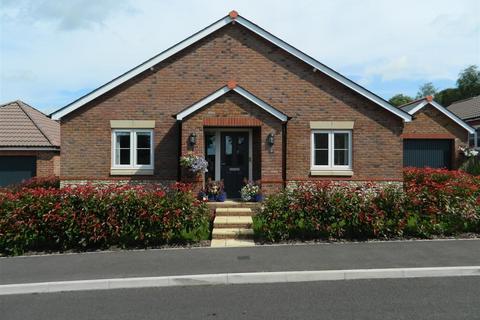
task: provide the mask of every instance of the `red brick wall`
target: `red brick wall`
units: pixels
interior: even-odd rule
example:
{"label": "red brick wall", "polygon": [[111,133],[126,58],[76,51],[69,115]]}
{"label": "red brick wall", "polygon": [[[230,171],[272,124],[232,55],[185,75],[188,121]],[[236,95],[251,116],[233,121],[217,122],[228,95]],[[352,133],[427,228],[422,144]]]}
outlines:
{"label": "red brick wall", "polygon": [[[319,72],[313,72],[312,67],[293,57],[237,24],[227,26],[193,45],[125,84],[62,119],[62,154],[61,175],[66,178],[76,177],[107,178],[110,171],[111,133],[109,120],[156,120],[155,137],[155,179],[175,179],[177,175],[178,128],[172,115],[189,106],[222,87],[231,79],[236,80],[240,86],[292,117],[288,124],[287,153],[287,179],[293,180],[314,178],[309,176],[310,162],[310,121],[343,120],[355,121],[353,161],[354,180],[393,180],[402,178],[402,142],[400,136],[403,126],[400,119],[377,105]],[[261,148],[262,178],[281,185],[281,128],[274,121],[243,101],[230,95],[214,103],[209,109],[216,114],[230,114],[243,108],[244,116],[253,114],[267,121],[261,131],[262,144],[269,130],[278,131],[273,155]],[[190,131],[183,129],[182,148],[186,147],[186,136]],[[199,135],[202,131],[200,123],[192,124]],[[203,148],[203,138],[198,136],[199,148]],[[219,110],[220,106],[226,106],[233,110]]]}
{"label": "red brick wall", "polygon": [[416,113],[415,112],[413,122],[406,123],[402,137],[405,138],[430,139],[450,139],[454,140],[454,158],[452,163],[454,168],[458,167],[460,164],[462,155],[459,150],[459,146],[463,146],[468,145],[468,132],[444,114],[431,105],[428,105]]}
{"label": "red brick wall", "polygon": [[60,155],[58,151],[0,151],[0,156],[36,156],[36,176],[42,177],[55,175],[58,176],[60,175]]}
{"label": "red brick wall", "polygon": [[[282,124],[279,120],[249,101],[234,92],[229,92],[222,97],[209,104],[183,121],[182,126],[182,154],[189,152],[203,155],[205,146],[203,133],[204,127],[203,120],[207,118],[216,118],[243,117],[246,119],[252,117],[261,121],[262,124],[259,131],[259,135],[252,136],[253,141],[256,148],[251,147],[256,151],[260,150],[259,158],[255,157],[255,164],[261,168],[260,177],[262,180],[264,188],[271,188],[270,184],[274,184],[282,181]],[[187,142],[189,137],[194,131],[197,136],[197,143],[192,151],[191,147]],[[274,133],[275,137],[275,143],[271,151],[269,145],[266,143],[267,137],[270,133]]]}

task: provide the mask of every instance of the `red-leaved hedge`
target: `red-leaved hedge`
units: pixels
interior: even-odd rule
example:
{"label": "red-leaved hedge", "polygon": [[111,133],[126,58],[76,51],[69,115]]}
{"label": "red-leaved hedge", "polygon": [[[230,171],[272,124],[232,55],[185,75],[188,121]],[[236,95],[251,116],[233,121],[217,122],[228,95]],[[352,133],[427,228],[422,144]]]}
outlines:
{"label": "red-leaved hedge", "polygon": [[0,190],[0,254],[20,254],[27,251],[32,251],[104,248],[111,246],[127,247],[132,246],[152,246],[176,242],[190,242],[208,238],[211,218],[205,204],[196,200],[188,185],[177,183],[168,188],[129,186],[107,186],[100,188],[89,185],[59,189],[51,188],[23,188],[19,190]]}
{"label": "red-leaved hedge", "polygon": [[453,171],[434,169],[420,169],[406,168],[404,174],[404,186],[367,184],[363,185],[353,185],[345,183],[321,182],[310,182],[300,183],[270,197],[265,201],[263,210],[255,217],[254,225],[256,232],[269,241],[276,241],[289,239],[392,238],[409,236],[418,237],[430,237],[436,235],[453,235],[466,232],[480,232],[480,179],[460,171]]}

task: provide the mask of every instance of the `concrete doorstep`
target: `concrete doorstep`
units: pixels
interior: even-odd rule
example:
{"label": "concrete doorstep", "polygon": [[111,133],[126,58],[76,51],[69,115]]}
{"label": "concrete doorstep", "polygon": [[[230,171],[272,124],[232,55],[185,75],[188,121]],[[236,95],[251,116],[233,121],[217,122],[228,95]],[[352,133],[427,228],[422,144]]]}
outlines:
{"label": "concrete doorstep", "polygon": [[258,272],[246,273],[231,273],[209,274],[174,276],[150,277],[139,277],[104,279],[47,282],[0,285],[0,295],[44,293],[71,291],[138,288],[210,285],[245,284],[279,283],[344,280],[414,278],[480,276],[480,266],[460,266],[457,267],[398,268],[370,269],[333,270],[311,271]]}

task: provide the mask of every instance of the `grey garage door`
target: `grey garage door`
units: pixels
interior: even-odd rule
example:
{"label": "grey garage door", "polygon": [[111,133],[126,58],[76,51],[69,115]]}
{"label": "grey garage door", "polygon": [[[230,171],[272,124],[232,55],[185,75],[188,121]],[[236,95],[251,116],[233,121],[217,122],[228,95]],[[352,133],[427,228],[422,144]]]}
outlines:
{"label": "grey garage door", "polygon": [[30,178],[36,175],[36,158],[32,156],[0,156],[0,187],[21,182],[22,180]]}
{"label": "grey garage door", "polygon": [[421,167],[444,168],[451,169],[452,153],[452,140],[444,139],[404,139],[404,167]]}

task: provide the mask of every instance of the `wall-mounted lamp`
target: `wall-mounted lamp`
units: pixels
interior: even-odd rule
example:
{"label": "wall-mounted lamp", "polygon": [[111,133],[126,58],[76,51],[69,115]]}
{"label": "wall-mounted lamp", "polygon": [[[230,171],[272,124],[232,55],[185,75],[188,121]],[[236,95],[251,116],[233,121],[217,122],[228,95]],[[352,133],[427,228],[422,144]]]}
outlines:
{"label": "wall-mounted lamp", "polygon": [[197,139],[196,133],[191,133],[188,140],[190,145],[193,146],[196,144],[196,137]]}
{"label": "wall-mounted lamp", "polygon": [[271,133],[269,134],[268,134],[267,138],[267,142],[271,148],[274,144],[274,135],[275,134]]}

